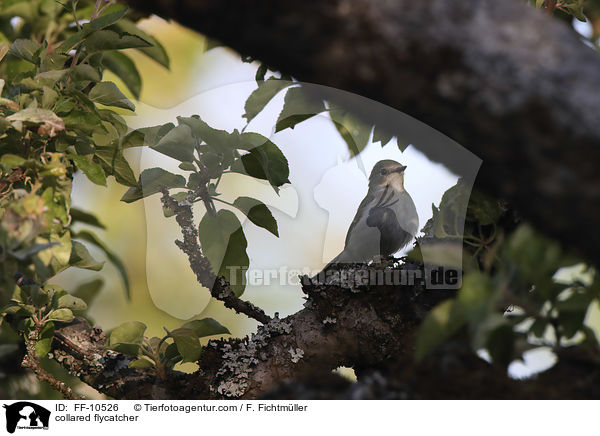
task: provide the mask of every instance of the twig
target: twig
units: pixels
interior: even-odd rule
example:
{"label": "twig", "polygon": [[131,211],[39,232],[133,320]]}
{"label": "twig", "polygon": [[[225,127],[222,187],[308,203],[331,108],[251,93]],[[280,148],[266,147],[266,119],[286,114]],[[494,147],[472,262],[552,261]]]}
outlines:
{"label": "twig", "polygon": [[176,239],[175,243],[188,257],[191,269],[195,274],[199,283],[211,290],[211,294],[214,298],[223,302],[225,306],[260,322],[265,325],[272,320],[263,310],[249,302],[242,300],[234,294],[224,277],[216,277],[208,260],[202,253],[198,240],[198,231],[193,221],[192,202],[188,199],[180,203],[171,196],[166,188],[161,188],[162,196],[161,200],[164,206],[174,211],[177,222],[182,230],[183,241]]}
{"label": "twig", "polygon": [[100,6],[102,2],[102,0],[96,0],[95,6],[91,16],[90,21],[92,21],[96,19],[98,17]]}
{"label": "twig", "polygon": [[102,14],[106,9],[114,3],[114,1],[112,0],[108,1],[107,2],[102,8],[101,7],[97,14],[98,16]]}
{"label": "twig", "polygon": [[218,277],[211,290],[211,294],[214,298],[223,302],[226,307],[236,311],[238,313],[242,313],[264,324],[268,323],[272,320],[262,309],[247,301],[242,300],[234,294],[224,277]]}

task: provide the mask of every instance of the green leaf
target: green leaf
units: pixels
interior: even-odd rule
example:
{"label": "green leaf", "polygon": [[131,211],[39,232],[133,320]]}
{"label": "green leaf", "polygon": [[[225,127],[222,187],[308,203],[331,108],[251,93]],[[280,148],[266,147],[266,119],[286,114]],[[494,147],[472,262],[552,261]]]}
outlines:
{"label": "green leaf", "polygon": [[124,286],[126,297],[129,301],[130,297],[130,284],[126,268],[124,264],[118,256],[92,232],[86,230],[82,230],[73,236],[91,243],[101,249],[106,255],[108,259],[117,269],[122,280]]}
{"label": "green leaf", "polygon": [[36,42],[30,39],[16,39],[12,44],[9,51],[12,55],[20,59],[22,59],[35,64],[36,62],[36,58],[35,53],[40,49],[40,45]]}
{"label": "green leaf", "polygon": [[555,304],[555,308],[560,311],[587,311],[588,307],[592,302],[595,296],[590,292],[583,292],[575,287],[567,298],[559,300]]}
{"label": "green leaf", "polygon": [[505,322],[499,324],[487,334],[487,340],[486,347],[493,362],[507,368],[513,359],[514,351],[515,335],[511,324],[504,319]]}
{"label": "green leaf", "polygon": [[84,156],[70,154],[66,157],[73,160],[78,168],[86,175],[89,180],[95,184],[103,186],[107,186],[106,180],[106,176],[101,165],[93,162],[91,158]]}
{"label": "green leaf", "polygon": [[79,110],[76,109],[70,110],[68,114],[63,116],[66,128],[69,131],[79,132],[86,136],[90,136],[94,133],[106,133],[106,129],[103,125],[98,115],[86,110]]}
{"label": "green leaf", "polygon": [[112,344],[124,343],[129,344],[141,344],[143,340],[145,330],[147,328],[145,324],[138,321],[131,321],[123,323],[111,331],[109,338],[109,343]]}
{"label": "green leaf", "polygon": [[122,7],[122,5],[116,5],[107,9],[107,11],[89,23],[96,29],[102,29],[114,24],[118,22],[123,18],[128,11],[128,7]]}
{"label": "green leaf", "polygon": [[161,187],[169,188],[181,188],[185,187],[185,179],[183,176],[173,174],[161,168],[151,168],[143,171],[140,175],[140,180],[137,186],[129,189],[120,200],[129,203],[160,192]]}
{"label": "green leaf", "polygon": [[464,226],[464,219],[470,195],[470,187],[460,178],[458,183],[445,192],[440,203],[440,207],[438,213],[434,213],[434,234],[437,238],[456,237],[461,237]]}
{"label": "green leaf", "polygon": [[173,334],[172,336],[175,344],[179,353],[182,357],[182,363],[191,362],[196,362],[200,358],[202,351],[202,347],[199,340],[197,336],[193,334],[189,335],[185,334]]}
{"label": "green leaf", "polygon": [[529,332],[536,336],[537,337],[541,338],[543,337],[547,327],[549,325],[548,320],[547,318],[536,318],[534,322],[531,326],[529,330]]}
{"label": "green leaf", "polygon": [[177,166],[179,167],[179,168],[185,171],[194,171],[196,170],[196,166],[191,162],[183,162]]}
{"label": "green leaf", "polygon": [[305,90],[301,87],[295,87],[288,90],[285,97],[283,109],[279,115],[276,124],[276,132],[283,130],[288,127],[293,129],[295,125],[322,112],[326,109],[323,101],[308,97]]}
{"label": "green leaf", "polygon": [[[77,99],[75,98],[72,100],[68,97],[61,95],[60,94],[58,99],[54,106],[53,111],[64,119],[73,112],[77,111],[83,113],[88,113],[87,110],[83,111],[78,111],[80,110],[75,109]],[[94,104],[88,99],[87,101],[92,105]],[[83,102],[82,106],[87,106],[87,104]],[[67,123],[65,119],[65,125]]]}
{"label": "green leaf", "polygon": [[151,361],[148,357],[144,356],[141,357],[136,359],[137,360],[132,360],[128,365],[129,368],[136,369],[146,369],[153,368],[155,367],[155,363]]}
{"label": "green leaf", "polygon": [[67,69],[60,69],[58,70],[52,70],[44,72],[37,74],[34,78],[38,83],[44,86],[52,87],[66,75],[69,70]]}
{"label": "green leaf", "polygon": [[134,48],[150,47],[151,44],[138,36],[125,33],[120,34],[111,30],[105,30],[100,30],[93,33],[85,39],[85,45],[89,53],[107,50],[116,50]]}
{"label": "green leaf", "polygon": [[47,109],[51,109],[54,105],[58,99],[58,93],[53,89],[46,86],[44,86],[42,90],[42,107]]}
{"label": "green leaf", "polygon": [[235,214],[230,211],[222,209],[218,211],[217,216],[206,212],[199,225],[199,238],[203,252],[209,260],[213,270],[217,276],[223,276],[230,284],[232,289],[236,296],[240,296],[244,291],[246,282],[245,271],[249,264],[249,259],[246,251],[247,247],[247,242],[240,223]]}
{"label": "green leaf", "polygon": [[55,51],[61,53],[66,53],[90,35],[95,32],[111,25],[117,22],[124,16],[127,11],[127,7],[122,9],[112,12],[103,15],[88,23],[83,24],[81,29],[73,35],[65,40]]}
{"label": "green leaf", "polygon": [[187,322],[180,328],[185,329],[190,329],[200,338],[208,336],[227,334],[231,334],[228,329],[212,318],[204,318]]}
{"label": "green leaf", "polygon": [[118,107],[134,111],[135,107],[133,103],[127,99],[113,82],[99,82],[91,89],[88,95],[91,100],[97,103],[105,105]]}
{"label": "green leaf", "polygon": [[233,205],[241,211],[256,225],[264,228],[273,234],[278,237],[278,231],[277,222],[266,205],[259,200],[249,197],[242,196],[237,198],[234,202]]}
{"label": "green leaf", "polygon": [[97,271],[101,270],[105,262],[99,262],[94,259],[89,252],[85,246],[81,243],[76,241],[72,241],[72,250],[70,259],[68,264],[79,268],[92,270]]}
{"label": "green leaf", "polygon": [[124,118],[120,115],[114,111],[110,109],[97,109],[98,114],[102,120],[110,124],[116,131],[120,137],[126,135],[130,130]]}
{"label": "green leaf", "polygon": [[218,40],[213,38],[209,38],[205,36],[204,35],[205,42],[204,51],[206,52],[215,48],[222,47],[224,46],[222,42]]}
{"label": "green leaf", "polygon": [[6,117],[6,120],[11,122],[16,129],[20,130],[18,123],[26,122],[36,124],[41,124],[37,134],[55,136],[57,131],[61,131],[65,129],[65,122],[53,112],[51,110],[39,108],[27,108]]}
{"label": "green leaf", "polygon": [[131,355],[137,355],[139,348],[143,341],[146,325],[137,321],[129,321],[120,325],[111,331],[109,336],[107,348]]}
{"label": "green leaf", "polygon": [[116,181],[126,186],[137,186],[137,182],[134,174],[123,154],[121,150],[118,146],[111,146],[105,147],[97,146],[96,149],[95,155],[101,162],[106,173],[106,174],[115,176]]}
{"label": "green leaf", "polygon": [[1,44],[0,45],[0,61],[2,61],[2,60],[8,52],[10,48],[11,44],[7,43],[9,42],[5,42]]}
{"label": "green leaf", "polygon": [[58,299],[58,308],[67,308],[73,311],[76,310],[86,310],[87,306],[86,302],[80,298],[74,296],[70,294],[66,294]]}
{"label": "green leaf", "polygon": [[55,309],[59,308],[59,299],[68,294],[68,292],[61,287],[57,285],[53,284],[47,284],[43,286],[42,290],[47,296],[49,300],[49,307]]}
{"label": "green leaf", "polygon": [[572,265],[578,263],[572,256],[566,255],[562,252],[559,244],[555,241],[546,238],[536,232],[533,228],[526,224],[521,224],[509,237],[503,246],[503,254],[511,263],[519,266],[519,273],[518,278],[524,286],[536,285],[536,290],[531,296],[544,300],[551,299],[554,287],[552,280],[553,274],[561,267]]}
{"label": "green leaf", "polygon": [[375,142],[380,142],[380,143],[382,147],[384,146],[391,141],[394,136],[394,135],[389,132],[385,130],[381,127],[381,126],[377,125],[374,128],[373,133],[373,137],[372,141]]}
{"label": "green leaf", "polygon": [[[38,238],[37,242],[41,244],[46,243],[54,244],[50,248],[37,252],[33,259],[37,274],[39,274],[42,280],[46,280],[69,266],[72,249],[72,245],[69,232],[65,232],[61,235],[51,234],[48,239],[42,238]],[[50,205],[49,208],[54,206]]]}
{"label": "green leaf", "polygon": [[72,69],[70,73],[72,80],[76,81],[86,81],[97,82],[101,81],[101,75],[97,68],[95,68],[88,64],[78,64]]}
{"label": "green leaf", "polygon": [[[3,315],[12,315],[16,317],[22,317],[26,318],[31,316],[32,314],[36,312],[36,308],[32,305],[26,305],[18,303],[13,302],[9,302],[7,306],[3,307],[0,313]],[[4,318],[0,317],[0,320]]]}
{"label": "green leaf", "polygon": [[266,65],[267,64],[261,63],[255,75],[255,80],[259,86],[265,81],[265,76],[268,70],[268,69]]}
{"label": "green leaf", "polygon": [[37,308],[45,306],[49,303],[51,298],[54,293],[52,287],[45,286],[42,288],[38,286],[34,285],[29,287],[31,301]]}
{"label": "green leaf", "polygon": [[583,292],[575,288],[567,298],[556,302],[555,307],[558,311],[558,320],[561,333],[566,339],[573,337],[577,332],[583,328],[583,324],[590,305],[594,299],[594,295],[590,292]]}
{"label": "green leaf", "polygon": [[243,173],[259,179],[268,180],[278,194],[279,187],[286,183],[289,183],[289,169],[287,160],[279,148],[269,140],[263,136],[256,133],[245,133],[240,135],[240,139],[245,146],[249,149],[249,153],[242,155],[241,159],[235,162],[231,167],[232,171]]}
{"label": "green leaf", "polygon": [[181,124],[178,126],[173,128],[160,139],[156,145],[151,147],[155,150],[165,155],[183,162],[190,162],[194,160],[194,147],[197,142],[192,135],[191,128],[185,124]]}
{"label": "green leaf", "polygon": [[139,99],[141,88],[141,77],[134,62],[125,54],[118,52],[105,52],[102,61],[104,66],[120,78],[136,99]]}
{"label": "green leaf", "polygon": [[11,255],[19,260],[23,261],[41,251],[42,251],[59,244],[55,243],[41,243],[39,244],[28,245],[19,250],[13,251],[9,250],[10,255]]}
{"label": "green leaf", "polygon": [[50,352],[55,329],[53,322],[46,322],[43,326],[38,336],[38,340],[35,345],[35,352],[36,356],[40,357],[44,357]]}
{"label": "green leaf", "polygon": [[74,318],[74,316],[71,310],[67,308],[60,308],[49,313],[47,320],[48,321],[67,322],[65,323],[71,322]]}
{"label": "green leaf", "polygon": [[215,153],[221,153],[235,149],[238,145],[239,137],[237,130],[231,133],[224,130],[216,129],[211,127],[197,116],[193,116],[191,117],[177,117],[179,124],[190,126],[192,136],[206,143]]}
{"label": "green leaf", "polygon": [[269,102],[274,98],[276,94],[287,87],[291,86],[294,82],[273,78],[269,78],[269,79],[259,84],[258,88],[252,92],[245,102],[245,113],[243,116],[249,122],[260,113]]}
{"label": "green leaf", "polygon": [[437,346],[455,333],[467,321],[463,319],[452,319],[451,315],[453,304],[453,300],[447,300],[434,307],[427,315],[421,325],[417,334],[415,348],[415,357],[417,361],[421,360]]}
{"label": "green leaf", "polygon": [[83,223],[103,229],[107,228],[100,222],[96,216],[90,213],[72,207],[70,210],[70,214],[73,222],[79,222]]}
{"label": "green leaf", "polygon": [[354,156],[358,155],[366,146],[368,143],[372,128],[372,126],[366,124],[356,116],[344,110],[338,109],[331,109],[330,114],[331,118],[335,126],[342,138],[346,143],[350,153]]}
{"label": "green leaf", "polygon": [[125,148],[144,146],[153,147],[172,129],[176,126],[172,123],[166,123],[166,124],[157,126],[142,128],[134,130],[127,134],[123,141],[122,147]]}
{"label": "green leaf", "polygon": [[182,357],[179,352],[175,343],[170,343],[172,344],[168,344],[164,351],[163,356],[163,360],[166,360],[171,367],[176,363],[182,360]]}
{"label": "green leaf", "polygon": [[7,171],[15,167],[19,167],[25,164],[26,159],[20,156],[12,154],[3,154],[0,158],[0,165]]}
{"label": "green leaf", "polygon": [[169,69],[169,58],[166,51],[160,42],[155,38],[141,29],[133,22],[125,18],[118,21],[114,26],[118,30],[137,36],[149,42],[153,46],[142,48],[137,48],[140,52],[154,60],[163,66]]}
{"label": "green leaf", "polygon": [[422,323],[417,334],[415,355],[416,359],[420,360],[432,351],[437,346],[452,336],[462,327],[469,322],[471,326],[479,327],[490,316],[495,306],[496,298],[490,277],[482,273],[470,273],[463,278],[462,286],[455,299],[445,300],[429,312]]}
{"label": "green leaf", "polygon": [[455,318],[468,320],[471,324],[476,324],[481,322],[487,318],[493,310],[496,299],[496,294],[494,292],[490,277],[482,273],[470,273],[464,276],[461,288],[458,292],[453,315]]}

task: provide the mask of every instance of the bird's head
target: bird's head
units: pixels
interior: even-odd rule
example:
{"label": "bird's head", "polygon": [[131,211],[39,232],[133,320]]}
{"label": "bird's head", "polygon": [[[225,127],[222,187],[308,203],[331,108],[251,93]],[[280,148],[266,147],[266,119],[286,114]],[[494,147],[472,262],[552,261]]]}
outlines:
{"label": "bird's head", "polygon": [[369,180],[369,188],[389,185],[397,190],[401,191],[404,190],[403,184],[404,180],[404,171],[407,167],[393,160],[380,160],[373,168]]}

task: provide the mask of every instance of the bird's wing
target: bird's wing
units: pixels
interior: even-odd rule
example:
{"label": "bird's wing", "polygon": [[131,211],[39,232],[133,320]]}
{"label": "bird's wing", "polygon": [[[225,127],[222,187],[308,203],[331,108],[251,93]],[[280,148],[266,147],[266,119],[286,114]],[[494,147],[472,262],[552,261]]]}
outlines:
{"label": "bird's wing", "polygon": [[345,241],[345,248],[348,247],[349,242],[351,233],[353,229],[361,219],[368,211],[367,209],[371,203],[375,200],[377,194],[369,191],[365,197],[360,204],[353,220],[348,229]]}
{"label": "bird's wing", "polygon": [[418,232],[419,221],[416,207],[409,193],[405,191],[399,194],[399,201],[395,205],[399,223],[402,228],[413,236]]}

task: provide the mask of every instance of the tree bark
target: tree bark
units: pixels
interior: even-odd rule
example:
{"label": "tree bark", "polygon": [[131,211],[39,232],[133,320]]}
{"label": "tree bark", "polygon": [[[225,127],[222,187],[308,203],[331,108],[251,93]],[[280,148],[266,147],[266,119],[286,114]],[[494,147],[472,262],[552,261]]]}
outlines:
{"label": "tree bark", "polygon": [[[232,398],[311,399],[324,398],[382,399],[386,398],[507,399],[585,399],[600,398],[600,368],[597,364],[598,353],[587,353],[580,349],[560,350],[559,362],[551,369],[530,380],[515,380],[508,377],[505,368],[488,364],[473,353],[464,337],[449,341],[421,362],[414,363],[414,346],[415,334],[425,314],[442,300],[451,296],[452,292],[427,290],[420,286],[377,285],[352,288],[341,286],[334,280],[326,284],[312,283],[302,286],[308,300],[304,309],[283,319],[274,318],[249,337],[211,340],[204,348],[198,364],[199,370],[191,375],[171,370],[162,379],[152,370],[137,370],[126,367],[132,358],[104,348],[105,338],[101,330],[90,326],[82,317],[57,328],[53,344],[53,357],[71,373],[99,391],[117,399],[215,399]],[[335,379],[330,371],[340,366],[352,366],[360,377],[357,384],[351,384]]]}
{"label": "tree bark", "polygon": [[[407,113],[450,137],[484,160],[477,184],[488,192],[511,202],[536,226],[594,262],[600,264],[600,232],[594,231],[600,215],[600,104],[596,94],[600,83],[600,57],[563,24],[517,0],[498,1],[490,0],[384,0],[289,0],[284,2],[268,0],[127,0],[133,8],[165,17],[197,30],[300,80],[343,89],[368,97]],[[432,144],[414,144],[432,159],[444,163],[452,170],[460,172],[460,161]]]}

